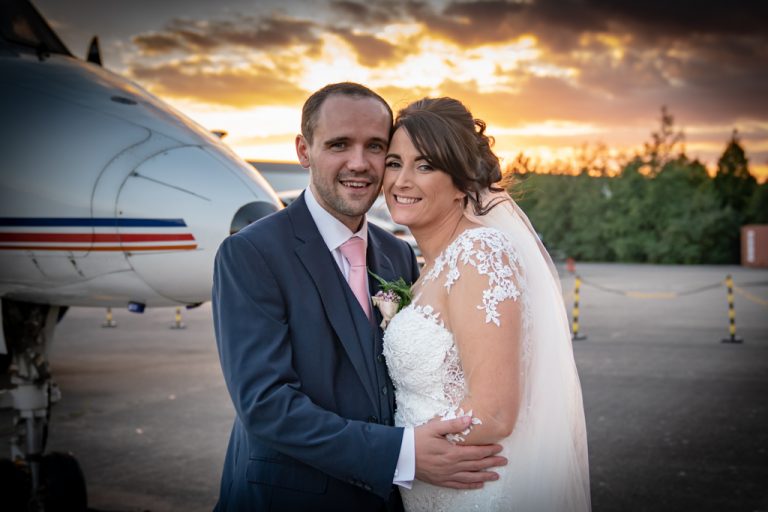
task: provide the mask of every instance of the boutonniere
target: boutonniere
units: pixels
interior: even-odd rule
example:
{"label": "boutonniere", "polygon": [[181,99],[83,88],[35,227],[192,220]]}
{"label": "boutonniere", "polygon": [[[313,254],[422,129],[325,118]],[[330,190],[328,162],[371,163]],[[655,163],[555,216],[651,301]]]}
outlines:
{"label": "boutonniere", "polygon": [[369,270],[369,274],[375,278],[379,283],[381,288],[372,298],[373,305],[378,307],[382,315],[382,321],[380,325],[382,329],[386,329],[389,322],[396,313],[411,303],[412,299],[412,293],[411,288],[402,277],[394,281],[387,281]]}

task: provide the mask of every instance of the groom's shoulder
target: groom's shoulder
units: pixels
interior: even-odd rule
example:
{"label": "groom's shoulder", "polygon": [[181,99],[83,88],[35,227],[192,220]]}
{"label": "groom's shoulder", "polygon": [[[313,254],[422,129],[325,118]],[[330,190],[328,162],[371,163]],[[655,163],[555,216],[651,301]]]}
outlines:
{"label": "groom's shoulder", "polygon": [[224,247],[229,247],[230,249],[239,250],[234,248],[254,248],[273,247],[278,244],[283,234],[290,231],[288,219],[284,209],[269,215],[253,222],[236,232],[229,235],[222,243],[220,249]]}
{"label": "groom's shoulder", "polygon": [[260,236],[278,230],[283,230],[290,222],[287,212],[287,208],[283,208],[251,223],[237,233],[243,233],[247,237],[254,236]]}
{"label": "groom's shoulder", "polygon": [[229,236],[239,236],[245,238],[253,243],[261,241],[275,241],[275,240],[293,233],[291,222],[288,212],[288,208],[284,208],[251,223],[237,232]]}

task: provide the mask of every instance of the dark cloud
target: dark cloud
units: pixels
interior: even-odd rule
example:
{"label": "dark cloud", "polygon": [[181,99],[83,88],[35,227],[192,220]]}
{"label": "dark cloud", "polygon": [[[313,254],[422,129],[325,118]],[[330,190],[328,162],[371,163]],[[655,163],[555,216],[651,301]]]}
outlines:
{"label": "dark cloud", "polygon": [[690,143],[699,142],[714,143],[714,149],[694,149],[689,153],[713,163],[729,139],[731,128],[737,128],[754,164],[768,163],[765,158],[766,129],[764,122],[756,124],[747,119],[768,119],[768,108],[764,101],[757,105],[754,99],[760,97],[759,89],[766,90],[768,83],[743,84],[744,90],[737,89],[725,99],[718,96],[718,86],[704,91],[683,87],[672,91],[665,88],[645,90],[620,96],[606,97],[554,77],[530,77],[523,82],[515,94],[500,92],[482,93],[477,83],[446,82],[440,85],[437,94],[455,97],[463,101],[475,116],[485,120],[490,125],[489,134],[494,136],[493,129],[544,123],[554,120],[590,124],[594,130],[593,134],[559,132],[555,135],[548,135],[544,129],[541,134],[513,135],[503,134],[496,137],[497,147],[507,150],[534,146],[561,147],[577,146],[585,141],[603,141],[619,147],[630,147],[649,140],[651,131],[657,129],[661,106],[666,105],[674,117],[676,126],[687,133],[687,127],[713,127],[704,133],[698,128],[687,139]]}
{"label": "dark cloud", "polygon": [[[583,85],[616,94],[626,90],[700,81],[694,74],[696,67],[688,62],[699,60],[709,62],[711,74],[727,70],[747,79],[755,72],[768,66],[768,1],[737,1],[732,3],[683,0],[674,1],[542,0],[527,2],[495,0],[450,2],[441,11],[426,3],[408,3],[407,9],[409,16],[425,25],[428,32],[465,48],[489,44],[510,42],[524,35],[534,36],[545,53],[545,59],[564,67],[582,70]],[[616,45],[596,36],[612,36],[621,41],[622,56],[616,60]]]}
{"label": "dark cloud", "polygon": [[153,55],[175,51],[182,51],[189,54],[209,51],[228,46],[236,46],[260,50],[268,50],[283,47],[287,48],[297,45],[308,45],[311,51],[317,51],[317,46],[321,44],[317,31],[317,23],[308,20],[276,16],[263,18],[241,17],[235,21],[227,20],[204,21],[200,20],[175,19],[168,23],[163,31],[137,35],[133,39],[134,43],[145,53]]}
{"label": "dark cloud", "polygon": [[505,42],[532,32],[533,27],[525,22],[525,5],[508,5],[502,2],[488,2],[474,7],[467,4],[452,4],[441,14],[424,14],[421,19],[427,26],[429,31],[443,36],[461,46],[475,46],[487,43]]}
{"label": "dark cloud", "polygon": [[352,22],[354,26],[361,27],[370,28],[400,21],[408,21],[405,17],[407,6],[416,2],[412,2],[405,0],[395,0],[387,2],[361,2],[345,0],[331,0],[330,5],[334,15],[338,15],[342,21]]}
{"label": "dark cloud", "polygon": [[710,80],[703,83],[689,83],[684,86],[670,88],[658,91],[649,91],[646,95],[656,99],[658,103],[668,104],[686,117],[687,122],[696,123],[735,123],[743,119],[768,119],[768,102],[765,98],[765,92],[768,88],[768,69],[735,82],[728,76],[712,76]]}
{"label": "dark cloud", "polygon": [[167,28],[166,35],[174,37],[186,44],[188,47],[197,51],[209,51],[220,46],[223,43],[219,37],[221,31],[216,29],[220,27],[210,25],[199,21],[183,19],[175,19],[168,23]]}
{"label": "dark cloud", "polygon": [[135,65],[130,72],[133,77],[148,85],[153,92],[169,97],[190,99],[210,104],[217,104],[243,108],[267,105],[281,105],[294,106],[302,103],[309,93],[290,81],[280,76],[272,69],[260,66],[254,66],[245,70],[231,70],[216,72],[203,70],[196,64],[167,63],[154,66]]}
{"label": "dark cloud", "polygon": [[260,49],[292,46],[297,44],[310,45],[318,44],[319,39],[315,31],[316,23],[312,21],[302,19],[275,17],[277,18],[243,20],[237,23],[233,22],[221,22],[215,25],[213,34],[219,37],[226,43]]}
{"label": "dark cloud", "polygon": [[171,53],[171,52],[184,50],[186,46],[176,35],[161,33],[148,33],[133,37],[133,41],[139,48],[141,52],[147,55],[154,55]]}
{"label": "dark cloud", "polygon": [[[396,0],[386,3],[346,0],[330,0],[326,18],[303,13],[244,16],[223,20],[174,19],[163,30],[139,35],[133,40],[144,55],[208,55],[233,46],[266,51],[270,68],[216,73],[173,64],[153,68],[137,67],[134,74],[175,95],[185,95],[230,104],[254,104],[256,97],[270,104],[294,97],[303,100],[304,92],[292,85],[291,77],[301,71],[271,50],[304,48],[310,56],[321,52],[323,33],[333,33],[350,45],[362,66],[377,68],[393,66],[418,50],[421,37],[437,37],[466,49],[494,43],[510,43],[524,35],[535,36],[540,56],[532,61],[521,61],[510,71],[500,61],[498,74],[507,84],[506,90],[490,93],[477,92],[481,84],[446,82],[439,88],[443,94],[454,94],[476,106],[479,115],[502,127],[553,119],[604,124],[631,125],[653,119],[664,104],[688,123],[729,124],[744,119],[768,119],[768,29],[768,1],[711,2],[707,1],[562,0],[510,1],[499,0],[451,1],[441,4],[415,0]],[[396,45],[376,35],[392,22],[421,22],[423,31]],[[397,108],[432,91],[399,88],[395,85],[381,92]],[[538,76],[546,65],[573,72],[566,78]],[[286,94],[259,95],[259,86],[271,90],[286,86]],[[197,96],[187,82],[192,76],[204,90]],[[233,88],[246,87],[244,93]]]}
{"label": "dark cloud", "polygon": [[668,104],[683,112],[690,121],[731,123],[743,118],[768,118],[768,103],[764,91],[768,90],[768,49],[751,37],[746,41],[721,45],[709,40],[677,45],[673,51],[625,49],[622,58],[613,60],[608,52],[591,51],[588,59],[577,64],[579,72],[576,80],[581,88],[604,93],[610,97],[629,102],[642,99],[649,103]]}
{"label": "dark cloud", "polygon": [[441,11],[426,3],[407,3],[408,12],[415,20],[425,23],[429,29],[460,45],[467,46],[508,41],[522,34],[533,34],[553,50],[564,51],[573,46],[580,35],[595,32],[627,34],[654,44],[667,40],[682,39],[699,34],[738,36],[751,34],[765,36],[765,27],[768,22],[768,3],[760,0],[724,2],[685,0],[670,2],[666,0],[650,0],[639,2],[632,0],[544,0],[524,1],[480,0],[449,2]]}
{"label": "dark cloud", "polygon": [[[542,123],[553,120],[590,124],[596,126],[642,126],[657,116],[661,106],[667,104],[657,95],[629,95],[618,97],[609,97],[577,86],[563,79],[552,77],[529,77],[519,84],[516,93],[503,92],[480,92],[479,84],[448,81],[439,86],[439,94],[455,97],[464,102],[474,115],[495,126],[502,127],[511,127]],[[683,114],[670,105],[674,115]]]}
{"label": "dark cloud", "polygon": [[355,52],[359,63],[368,67],[376,67],[399,59],[403,57],[405,53],[402,48],[368,34],[358,34],[346,28],[334,28],[329,31],[336,34],[347,42]]}
{"label": "dark cloud", "polygon": [[619,102],[577,87],[561,79],[553,77],[530,77],[518,85],[517,93],[497,92],[481,93],[479,84],[473,83],[444,82],[439,88],[441,94],[458,98],[463,101],[476,117],[480,117],[490,124],[503,127],[542,122],[553,119],[557,120],[596,123],[621,121],[630,122],[646,116],[647,112],[622,111],[618,112],[615,108]]}
{"label": "dark cloud", "polygon": [[338,12],[337,13],[350,19],[358,23],[366,23],[371,21],[372,11],[372,6],[352,1],[338,0],[330,3],[332,9]]}
{"label": "dark cloud", "polygon": [[[675,37],[686,38],[696,34],[734,35],[765,34],[765,27],[768,20],[768,3],[761,0],[737,0],[729,2],[722,2],[707,0],[677,0],[673,2],[662,0],[648,0],[641,2],[626,0],[617,2],[606,0],[593,0],[586,4],[585,17],[598,15],[632,29],[632,32],[649,36]],[[555,10],[560,2],[553,0],[547,0],[546,4]]]}
{"label": "dark cloud", "polygon": [[557,10],[550,10],[545,2],[509,2],[501,0],[470,2],[450,2],[442,11],[438,11],[428,4],[422,3],[409,5],[408,12],[413,19],[424,24],[430,33],[444,38],[460,46],[470,47],[486,44],[509,42],[523,35],[534,35],[549,47],[562,50],[572,47],[576,42],[580,33],[608,29],[605,20],[581,16],[581,6],[568,2],[562,2]]}

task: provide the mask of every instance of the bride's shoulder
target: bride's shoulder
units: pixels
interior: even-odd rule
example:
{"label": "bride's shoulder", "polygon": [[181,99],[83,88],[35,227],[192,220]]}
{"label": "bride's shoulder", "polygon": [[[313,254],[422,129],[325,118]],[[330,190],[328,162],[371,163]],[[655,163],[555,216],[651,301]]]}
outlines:
{"label": "bride's shoulder", "polygon": [[[508,299],[515,301],[521,294],[521,273],[518,254],[509,236],[504,232],[492,227],[481,226],[467,229],[456,238],[443,264],[447,270],[443,284],[449,297],[459,301],[465,301],[467,297],[481,297],[481,303],[473,306],[486,312],[485,322],[500,325],[501,317],[497,306]],[[454,285],[458,286],[460,292],[451,294]]]}
{"label": "bride's shoulder", "polygon": [[458,278],[459,268],[474,267],[483,274],[489,265],[495,267],[512,264],[517,260],[517,253],[510,237],[504,232],[492,227],[475,226],[466,229],[458,235],[441,254],[428,274],[427,279],[433,279],[447,270],[449,283]]}
{"label": "bride's shoulder", "polygon": [[455,252],[470,252],[474,251],[489,252],[515,253],[512,239],[508,234],[494,227],[477,226],[468,228],[464,231],[455,239],[453,244]]}
{"label": "bride's shoulder", "polygon": [[475,240],[482,239],[487,239],[506,238],[507,236],[505,233],[495,227],[485,226],[477,224],[473,224],[462,232],[456,239],[467,238]]}

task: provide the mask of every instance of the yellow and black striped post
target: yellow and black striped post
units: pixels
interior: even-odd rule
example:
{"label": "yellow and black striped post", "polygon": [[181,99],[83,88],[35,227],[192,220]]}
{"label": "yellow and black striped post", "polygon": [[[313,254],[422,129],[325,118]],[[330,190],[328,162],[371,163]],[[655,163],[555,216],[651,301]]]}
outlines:
{"label": "yellow and black striped post", "polygon": [[102,325],[103,328],[113,328],[117,327],[117,325],[113,318],[112,312],[110,307],[109,306],[106,310],[106,317],[105,321]]}
{"label": "yellow and black striped post", "polygon": [[574,294],[574,304],[572,312],[573,319],[572,326],[572,341],[587,339],[587,336],[579,333],[580,324],[579,323],[579,307],[580,293],[581,279],[579,275],[575,275]]}
{"label": "yellow and black striped post", "polygon": [[743,339],[736,336],[735,314],[733,284],[733,280],[731,275],[727,275],[725,283],[727,288],[728,309],[729,325],[729,337],[721,340],[724,343],[742,343]]}
{"label": "yellow and black striped post", "polygon": [[185,329],[186,325],[182,322],[181,310],[182,309],[177,307],[176,310],[175,315],[175,319],[174,324],[171,325],[171,329]]}

